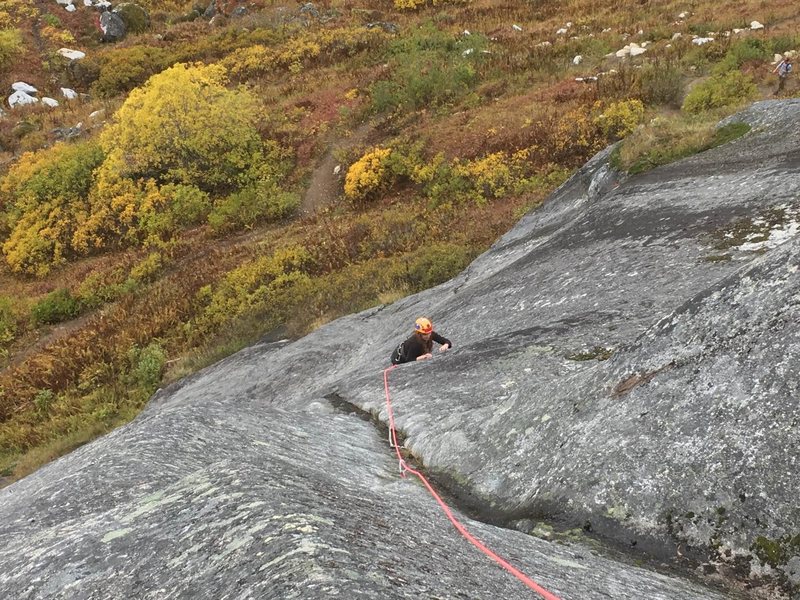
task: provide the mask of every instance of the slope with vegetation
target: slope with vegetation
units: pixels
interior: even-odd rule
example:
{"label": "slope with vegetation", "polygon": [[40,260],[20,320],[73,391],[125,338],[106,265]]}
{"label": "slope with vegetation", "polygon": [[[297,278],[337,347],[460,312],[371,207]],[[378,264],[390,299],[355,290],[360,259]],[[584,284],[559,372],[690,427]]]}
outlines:
{"label": "slope with vegetation", "polygon": [[[82,6],[70,13],[54,1],[0,0],[0,87],[24,80],[50,96],[61,87],[75,88],[82,96],[55,109],[37,105],[6,110],[0,124],[0,249],[0,475],[10,480],[132,418],[158,386],[187,374],[267,334],[298,336],[337,316],[401,297],[451,278],[598,150],[624,137],[613,156],[616,167],[634,174],[744,135],[747,127],[714,128],[720,117],[772,91],[774,55],[800,48],[795,7],[789,2],[642,2],[534,2],[386,0],[331,1],[317,5],[279,6],[265,0],[216,3],[219,14],[210,22],[197,2],[139,2],[151,15],[120,43],[102,44],[94,10]],[[366,142],[342,145],[337,197],[316,199],[317,213],[302,216],[297,209],[316,166],[329,149],[367,123]],[[64,45],[86,51],[86,59],[69,62],[56,51]],[[617,51],[635,41],[646,52],[618,58]],[[693,36],[715,38],[700,45]],[[767,28],[751,30],[753,19]]]}

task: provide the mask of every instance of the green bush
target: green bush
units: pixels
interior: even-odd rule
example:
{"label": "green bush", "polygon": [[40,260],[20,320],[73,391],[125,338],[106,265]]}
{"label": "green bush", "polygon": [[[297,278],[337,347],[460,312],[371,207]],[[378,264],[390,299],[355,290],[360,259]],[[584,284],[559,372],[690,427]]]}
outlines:
{"label": "green bush", "polygon": [[278,186],[270,182],[259,182],[229,195],[218,203],[212,210],[208,217],[208,221],[213,230],[217,232],[226,232],[246,228],[251,228],[260,222],[277,220],[288,217],[295,212],[301,201],[297,194],[283,190]]}
{"label": "green bush", "polygon": [[449,243],[434,243],[420,248],[408,258],[406,278],[409,285],[414,292],[429,288],[449,280],[463,270],[468,265],[472,258],[470,252],[464,247]]}
{"label": "green bush", "polygon": [[23,48],[23,41],[20,29],[6,29],[0,31],[0,70],[4,70],[11,65],[13,59]]}
{"label": "green bush", "polygon": [[746,38],[733,43],[722,60],[713,67],[712,73],[716,75],[723,75],[727,72],[737,70],[744,64],[749,61],[765,61],[770,60],[772,56],[766,42],[759,38]]}
{"label": "green bush", "polygon": [[125,24],[128,31],[134,33],[141,33],[147,30],[150,26],[150,19],[148,13],[139,5],[132,3],[121,3],[115,7],[114,12],[118,13]]}
{"label": "green bush", "polygon": [[687,112],[693,114],[716,109],[736,106],[757,98],[758,90],[751,77],[744,74],[739,71],[731,71],[721,75],[714,76],[697,85],[690,91],[685,100],[682,109]]}
{"label": "green bush", "polygon": [[639,86],[639,96],[646,105],[667,105],[680,106],[684,88],[683,74],[676,64],[657,61],[643,65],[638,74]]}
{"label": "green bush", "polygon": [[134,88],[143,84],[153,75],[160,72],[171,65],[173,61],[169,53],[163,48],[143,46],[135,46],[127,48],[115,48],[101,55],[97,58],[99,66],[99,73],[91,88],[92,93],[102,98],[111,98],[130,91]]}
{"label": "green bush", "polygon": [[154,391],[160,383],[166,361],[166,353],[157,342],[152,342],[143,349],[135,345],[128,351],[127,357],[128,363],[128,371],[124,378],[126,384],[142,388],[146,391],[148,395]]}
{"label": "green bush", "polygon": [[407,37],[396,40],[389,46],[389,59],[390,77],[371,86],[372,109],[377,112],[399,109],[408,111],[453,102],[463,97],[477,81],[475,63],[480,59],[481,51],[486,45],[485,37],[477,35],[470,36],[469,43],[456,39],[450,34],[439,30],[429,22]]}
{"label": "green bush", "polygon": [[80,303],[78,299],[72,296],[69,290],[63,288],[50,293],[34,305],[31,311],[32,317],[37,324],[53,324],[69,320],[77,316],[80,312]]}

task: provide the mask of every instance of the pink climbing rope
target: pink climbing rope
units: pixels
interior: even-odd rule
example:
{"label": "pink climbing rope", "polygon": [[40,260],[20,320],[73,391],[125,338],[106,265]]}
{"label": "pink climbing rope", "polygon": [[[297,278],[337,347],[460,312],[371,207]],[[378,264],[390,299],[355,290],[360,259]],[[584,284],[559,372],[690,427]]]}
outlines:
{"label": "pink climbing rope", "polygon": [[386,401],[389,419],[389,429],[390,441],[395,450],[399,462],[401,474],[404,478],[407,472],[417,476],[437,502],[453,525],[466,539],[487,556],[493,560],[540,596],[546,600],[560,600],[559,597],[548,591],[484,545],[469,532],[455,517],[450,509],[437,493],[422,473],[409,466],[402,457],[397,440],[396,432],[388,385],[388,374],[396,365],[383,370]]}

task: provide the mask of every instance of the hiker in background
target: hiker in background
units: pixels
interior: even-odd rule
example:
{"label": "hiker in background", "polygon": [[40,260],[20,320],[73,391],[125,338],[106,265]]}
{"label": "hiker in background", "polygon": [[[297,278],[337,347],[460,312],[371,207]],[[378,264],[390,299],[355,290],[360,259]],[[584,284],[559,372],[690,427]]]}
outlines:
{"label": "hiker in background", "polygon": [[440,344],[439,352],[443,352],[452,347],[452,343],[447,339],[433,331],[433,327],[431,322],[428,318],[421,317],[416,320],[414,327],[414,333],[397,347],[391,355],[391,362],[395,365],[404,363],[432,358],[432,354],[433,342]]}
{"label": "hiker in background", "polygon": [[790,57],[784,57],[772,72],[778,74],[779,81],[777,90],[775,91],[773,95],[779,95],[783,90],[787,79],[792,70],[792,62]]}

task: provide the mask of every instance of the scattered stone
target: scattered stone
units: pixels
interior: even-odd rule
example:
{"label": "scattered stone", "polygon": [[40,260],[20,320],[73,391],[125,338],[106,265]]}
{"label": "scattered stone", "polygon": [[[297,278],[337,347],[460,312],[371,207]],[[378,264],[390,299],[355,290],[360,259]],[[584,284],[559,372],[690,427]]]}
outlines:
{"label": "scattered stone", "polygon": [[337,164],[333,170],[333,174],[335,175],[338,175],[341,171],[342,167],[341,164]]}
{"label": "scattered stone", "polygon": [[714,41],[714,37],[695,37],[692,41],[693,44],[700,46]]}
{"label": "scattered stone", "polygon": [[41,101],[45,105],[51,107],[57,107],[61,104],[58,101],[52,98],[48,97],[43,97]]}
{"label": "scattered stone", "polygon": [[761,23],[755,20],[751,22],[750,27],[751,30],[757,30],[764,29],[765,26]]}
{"label": "scattered stone", "polygon": [[62,94],[65,98],[69,100],[75,99],[79,96],[78,95],[76,91],[70,88],[60,88],[60,90]]}
{"label": "scattered stone", "polygon": [[16,91],[8,97],[8,102],[9,106],[13,108],[17,106],[28,105],[38,103],[39,99],[30,95],[23,91]]}
{"label": "scattered stone", "polygon": [[583,59],[582,55],[576,55],[573,59],[572,61],[573,65],[580,65],[583,60]]}
{"label": "scattered stone", "polygon": [[561,28],[556,31],[556,35],[564,35],[569,32],[568,31],[566,28]]}
{"label": "scattered stone", "polygon": [[676,40],[682,37],[682,33],[678,32],[677,32],[673,34],[671,38],[672,41]]}
{"label": "scattered stone", "polygon": [[99,109],[97,110],[92,112],[89,116],[90,119],[97,119],[102,117],[106,114],[104,109]]}
{"label": "scattered stone", "polygon": [[38,93],[38,89],[29,84],[19,81],[21,82],[14,82],[11,86],[14,91],[23,92],[27,94],[34,94]]}
{"label": "scattered stone", "polygon": [[379,27],[388,33],[392,33],[395,34],[399,32],[399,28],[396,24],[389,22],[379,21],[381,22],[372,22],[365,25],[369,29]]}
{"label": "scattered stone", "polygon": [[523,31],[522,27],[516,24],[513,24],[512,27],[515,30],[520,32]]}
{"label": "scattered stone", "polygon": [[469,32],[470,31],[465,29],[463,33],[464,36],[469,36],[472,34]]}
{"label": "scattered stone", "polygon": [[462,56],[467,56],[473,53],[474,52],[474,48],[471,48],[467,49],[462,52]]}
{"label": "scattered stone", "polygon": [[62,48],[58,50],[58,53],[68,59],[73,60],[80,60],[85,58],[86,54],[81,51],[68,49],[66,48]]}

